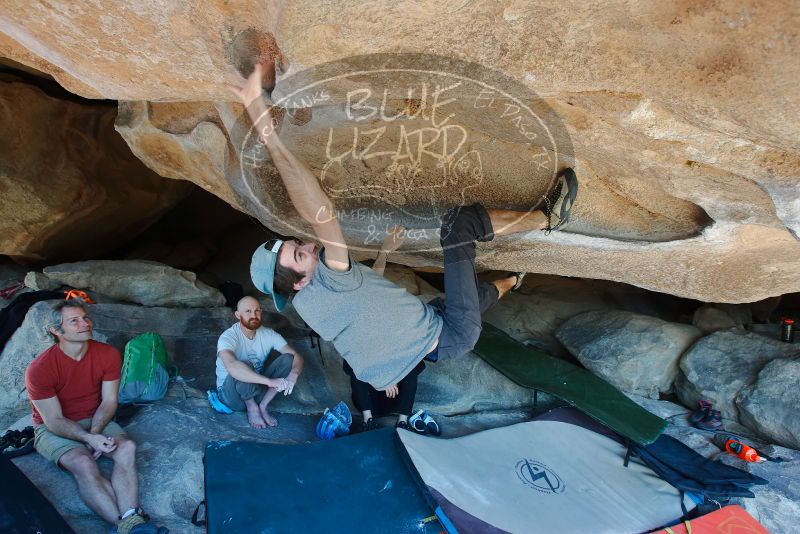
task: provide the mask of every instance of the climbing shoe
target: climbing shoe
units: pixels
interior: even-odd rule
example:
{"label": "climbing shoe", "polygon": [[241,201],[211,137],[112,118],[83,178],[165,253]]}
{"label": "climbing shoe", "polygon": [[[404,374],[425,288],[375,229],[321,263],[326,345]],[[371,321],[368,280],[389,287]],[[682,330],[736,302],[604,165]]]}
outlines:
{"label": "climbing shoe", "polygon": [[377,429],[378,428],[378,424],[377,423],[373,418],[369,418],[369,419],[363,422],[361,427],[361,431],[364,432]]}
{"label": "climbing shoe", "polygon": [[0,451],[5,457],[12,458],[20,456],[34,451],[34,433],[32,425],[20,430],[8,430],[0,439]]}
{"label": "climbing shoe", "polygon": [[507,274],[509,275],[507,276],[515,276],[517,279],[514,285],[511,289],[510,291],[516,291],[522,286],[523,280],[526,274],[525,272],[512,272]]}
{"label": "climbing shoe", "polygon": [[409,425],[408,421],[399,421],[395,424],[395,428],[400,429],[406,430],[415,433],[421,433],[417,431],[413,428],[413,427]]}
{"label": "climbing shoe", "polygon": [[689,421],[693,424],[695,424],[707,417],[710,410],[712,410],[712,403],[706,400],[700,400],[698,409],[693,412],[689,418]]}
{"label": "climbing shoe", "polygon": [[558,180],[552,190],[542,198],[541,210],[545,215],[547,219],[547,225],[543,230],[547,236],[554,230],[561,230],[569,222],[571,210],[574,204],[578,190],[578,183],[577,178],[573,169],[569,168],[561,172]]}
{"label": "climbing shoe", "polygon": [[441,431],[435,420],[424,410],[420,410],[410,417],[408,421],[411,427],[419,433],[428,433],[438,437],[441,433]]}
{"label": "climbing shoe", "polygon": [[207,398],[211,406],[217,413],[226,414],[232,414],[233,410],[226,405],[219,397],[219,394],[217,390],[207,390]]}
{"label": "climbing shoe", "polygon": [[118,534],[169,534],[169,530],[165,527],[161,527],[149,522],[149,516],[139,507],[134,513],[120,520],[115,529]]}
{"label": "climbing shoe", "polygon": [[695,427],[701,429],[701,430],[714,431],[722,430],[723,428],[720,411],[711,409],[705,417],[694,424]]}

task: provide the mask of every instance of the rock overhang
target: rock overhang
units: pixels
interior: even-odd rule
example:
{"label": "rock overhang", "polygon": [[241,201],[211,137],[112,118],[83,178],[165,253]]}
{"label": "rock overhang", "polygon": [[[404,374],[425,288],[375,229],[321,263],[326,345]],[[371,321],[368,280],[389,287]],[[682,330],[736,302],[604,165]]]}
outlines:
{"label": "rock overhang", "polygon": [[[50,7],[34,17],[24,2],[11,6],[3,18],[4,54],[51,73],[67,87],[81,94],[122,99],[117,127],[137,155],[162,176],[191,180],[276,230],[292,234],[303,228],[268,162],[253,188],[244,182],[238,148],[248,122],[224,85],[237,81],[236,67],[248,69],[235,54],[252,49],[268,55],[278,48],[281,55],[278,91],[286,79],[334,60],[366,54],[402,51],[460,58],[488,66],[536,92],[563,124],[572,145],[571,161],[582,180],[585,205],[578,205],[572,232],[547,240],[533,235],[481,245],[480,263],[483,268],[516,269],[619,280],[655,290],[711,301],[742,302],[798,290],[795,273],[800,266],[797,133],[798,97],[786,89],[798,72],[791,22],[798,12],[793,2],[775,1],[757,4],[629,7],[587,4],[541,5],[510,1],[494,4],[413,6],[400,3],[378,7],[345,2],[319,7],[310,3],[242,5],[235,9],[211,2],[201,14],[168,3],[131,1],[120,8],[113,25],[104,6],[80,5],[69,12]],[[497,140],[481,161],[488,175],[504,180],[473,190],[474,199],[498,206],[525,205],[547,187],[544,177],[527,189],[517,162],[520,146]],[[336,108],[313,103],[287,112],[283,120],[287,142],[317,173],[324,165],[318,151],[336,118]],[[410,265],[434,267],[440,261],[435,251],[397,256]],[[484,145],[491,118],[481,115],[470,133]],[[347,231],[350,240],[362,240],[369,225],[355,221]],[[430,196],[420,187],[406,199],[415,209]],[[378,203],[356,206],[343,202],[342,211],[386,209]],[[415,108],[415,100],[396,95],[395,108]],[[280,209],[264,214],[263,199],[271,199]],[[85,23],[93,17],[103,23],[104,33]]]}

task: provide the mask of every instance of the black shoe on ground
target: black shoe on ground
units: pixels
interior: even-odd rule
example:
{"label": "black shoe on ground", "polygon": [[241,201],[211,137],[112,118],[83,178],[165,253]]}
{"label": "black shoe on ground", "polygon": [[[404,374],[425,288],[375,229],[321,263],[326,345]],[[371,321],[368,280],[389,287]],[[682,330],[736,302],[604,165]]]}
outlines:
{"label": "black shoe on ground", "polygon": [[723,426],[721,418],[721,413],[717,410],[710,410],[706,416],[701,420],[695,423],[694,426],[702,430],[712,431],[716,431],[723,430]]}
{"label": "black shoe on ground", "polygon": [[698,409],[693,412],[689,418],[690,423],[695,424],[699,422],[708,417],[709,413],[713,408],[711,403],[706,400],[700,400]]}
{"label": "black shoe on ground", "polygon": [[411,427],[407,421],[398,421],[394,426],[398,429],[402,429],[407,430],[413,433],[419,433],[412,426]]}
{"label": "black shoe on ground", "polygon": [[363,432],[377,429],[378,427],[377,422],[372,418],[370,418],[362,423],[361,430]]}

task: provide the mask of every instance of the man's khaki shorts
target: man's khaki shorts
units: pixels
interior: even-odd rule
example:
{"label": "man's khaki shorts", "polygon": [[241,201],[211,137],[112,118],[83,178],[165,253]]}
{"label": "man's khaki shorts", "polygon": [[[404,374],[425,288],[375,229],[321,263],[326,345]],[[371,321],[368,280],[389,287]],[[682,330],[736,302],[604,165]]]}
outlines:
{"label": "man's khaki shorts", "polygon": [[[84,443],[62,437],[51,432],[47,429],[46,425],[42,424],[35,427],[34,434],[34,445],[37,451],[43,456],[57,465],[61,457],[70,450],[75,448],[86,447]],[[114,421],[110,421],[103,430],[101,434],[112,437],[120,436],[125,434],[124,430]],[[91,427],[91,419],[84,419],[76,422],[88,431]]]}

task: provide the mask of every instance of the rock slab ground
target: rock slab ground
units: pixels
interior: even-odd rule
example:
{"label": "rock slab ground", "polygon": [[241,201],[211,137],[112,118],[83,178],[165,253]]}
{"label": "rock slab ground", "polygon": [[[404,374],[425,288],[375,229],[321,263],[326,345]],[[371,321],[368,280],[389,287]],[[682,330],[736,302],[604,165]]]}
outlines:
{"label": "rock slab ground", "polygon": [[723,416],[730,419],[737,419],[739,414],[735,400],[742,388],[753,383],[761,370],[768,362],[780,358],[791,358],[800,353],[800,346],[788,344],[756,334],[737,329],[716,332],[702,338],[689,349],[680,362],[680,373],[676,381],[676,392],[684,405],[695,407],[700,399],[710,400]]}
{"label": "rock slab ground", "polygon": [[763,367],[754,383],[743,388],[737,397],[736,402],[742,423],[772,441],[796,449],[800,449],[800,377],[800,359],[775,359]]}
{"label": "rock slab ground", "polygon": [[693,326],[668,322],[654,317],[617,310],[603,310],[583,313],[569,319],[556,330],[556,336],[573,355],[588,369],[623,391],[658,398],[659,394],[670,392],[678,372],[678,362],[683,353],[701,336],[701,332]]}

